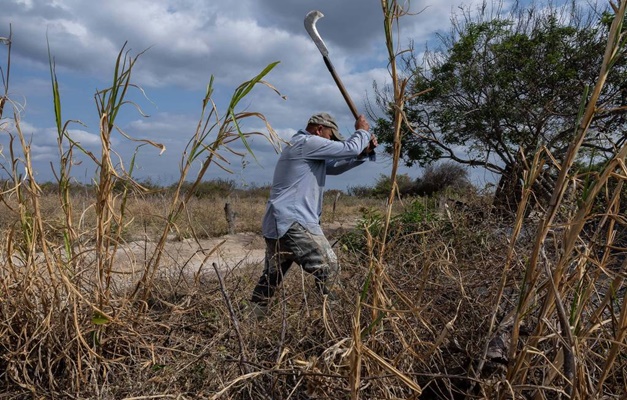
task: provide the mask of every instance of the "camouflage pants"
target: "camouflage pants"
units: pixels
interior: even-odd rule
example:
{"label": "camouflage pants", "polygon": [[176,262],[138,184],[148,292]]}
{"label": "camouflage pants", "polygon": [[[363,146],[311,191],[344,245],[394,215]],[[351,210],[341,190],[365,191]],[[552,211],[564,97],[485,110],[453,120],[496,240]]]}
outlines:
{"label": "camouflage pants", "polygon": [[298,223],[294,223],[289,229],[284,236],[277,240],[266,238],[266,250],[264,271],[253,292],[251,301],[265,305],[275,292],[293,263],[300,265],[304,270],[314,276],[318,289],[324,294],[328,293],[337,278],[339,267],[337,258],[328,241],[324,235],[313,235]]}

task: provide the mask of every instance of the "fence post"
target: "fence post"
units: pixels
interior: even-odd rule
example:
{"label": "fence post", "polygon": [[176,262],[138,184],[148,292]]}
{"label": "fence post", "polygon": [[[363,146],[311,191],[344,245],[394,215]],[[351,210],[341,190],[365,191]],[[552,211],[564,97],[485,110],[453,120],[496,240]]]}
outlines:
{"label": "fence post", "polygon": [[228,234],[234,234],[235,232],[235,223],[236,215],[234,211],[232,209],[229,202],[226,202],[224,207],[225,215],[227,223],[228,230]]}
{"label": "fence post", "polygon": [[332,213],[331,222],[335,222],[335,218],[336,206],[339,199],[341,195],[341,192],[338,191],[336,194],[333,204]]}

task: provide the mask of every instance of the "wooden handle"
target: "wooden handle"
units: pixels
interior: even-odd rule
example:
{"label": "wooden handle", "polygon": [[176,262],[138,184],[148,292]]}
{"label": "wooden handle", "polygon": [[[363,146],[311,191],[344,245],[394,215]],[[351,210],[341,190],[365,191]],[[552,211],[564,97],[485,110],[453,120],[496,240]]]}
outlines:
{"label": "wooden handle", "polygon": [[[331,62],[328,57],[323,55],[323,59],[335,82],[345,100],[351,111],[356,121],[360,115],[357,111],[356,107],[336,72]],[[375,154],[374,149],[368,154]]]}
{"label": "wooden handle", "polygon": [[331,62],[327,56],[323,56],[324,61],[334,80],[341,93],[350,109],[356,121],[359,115],[355,106],[355,105],[349,95],[340,79],[335,70]]}

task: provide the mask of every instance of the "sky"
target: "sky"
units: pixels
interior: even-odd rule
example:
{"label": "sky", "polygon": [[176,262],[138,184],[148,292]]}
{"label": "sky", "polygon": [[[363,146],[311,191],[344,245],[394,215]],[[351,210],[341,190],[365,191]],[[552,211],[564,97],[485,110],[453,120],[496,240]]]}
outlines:
{"label": "sky", "polygon": [[[303,24],[305,15],[314,8],[325,14],[316,27],[328,47],[330,59],[360,112],[365,114],[366,104],[374,101],[373,82],[381,87],[390,82],[380,1],[376,0],[184,0],[111,0],[96,2],[85,0],[3,0],[0,16],[0,37],[8,37],[11,26],[12,42],[9,96],[18,111],[22,131],[31,142],[33,166],[38,182],[53,181],[59,162],[49,64],[48,45],[53,58],[60,89],[63,121],[81,121],[68,123],[70,135],[87,149],[99,155],[99,123],[94,94],[111,86],[116,57],[125,44],[130,56],[138,56],[131,80],[139,89],[132,90],[129,98],[138,106],[127,104],[117,119],[118,127],[130,137],[164,144],[165,152],[149,146],[138,148],[133,175],[165,186],[179,179],[180,162],[185,146],[194,133],[200,117],[202,99],[212,75],[215,88],[213,99],[220,113],[225,111],[233,91],[273,62],[280,62],[265,78],[280,94],[264,86],[257,86],[237,110],[261,112],[281,138],[287,140],[305,125],[311,114],[327,111],[335,116],[345,137],[353,131],[354,119]],[[445,34],[449,31],[451,14],[465,8],[474,9],[481,0],[415,0],[410,3],[414,15],[403,17],[396,35],[400,47],[407,47],[410,39],[418,51],[438,33]],[[230,179],[243,186],[262,186],[270,183],[278,155],[273,146],[261,137],[255,137],[250,144],[255,157],[224,154],[229,162],[230,174],[215,166],[209,168],[204,179]],[[389,175],[393,166],[389,158],[380,153],[376,162],[369,162],[342,175],[327,178],[327,188],[345,190],[357,186],[372,186],[381,175]],[[138,144],[115,133],[112,142],[113,149],[127,169]],[[76,155],[73,173],[79,182],[90,182],[95,178],[93,161]],[[0,132],[2,164],[8,167],[10,120],[6,109]],[[487,172],[470,171],[474,182],[479,186],[494,179]],[[0,65],[6,74],[7,45],[0,47]],[[250,120],[244,128],[264,131],[264,123]],[[400,172],[418,178],[423,172],[417,168],[402,168]],[[242,144],[234,144],[232,148],[246,152]]]}

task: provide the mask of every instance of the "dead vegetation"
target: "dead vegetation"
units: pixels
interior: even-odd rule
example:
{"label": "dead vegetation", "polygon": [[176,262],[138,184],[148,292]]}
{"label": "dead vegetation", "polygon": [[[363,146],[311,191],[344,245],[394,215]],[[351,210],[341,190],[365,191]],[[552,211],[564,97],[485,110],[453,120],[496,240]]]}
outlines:
{"label": "dead vegetation", "polygon": [[[552,292],[547,271],[539,271],[533,303],[519,319],[517,346],[511,348],[512,336],[527,267],[523,257],[532,251],[535,222],[528,220],[515,243],[510,222],[499,222],[489,217],[477,222],[469,209],[438,208],[433,200],[405,200],[393,220],[387,239],[387,255],[377,267],[376,241],[371,234],[381,231],[383,221],[381,203],[362,204],[359,215],[342,208],[340,214],[360,220],[356,230],[339,230],[333,241],[342,262],[342,291],[338,304],[326,304],[314,293],[311,278],[297,269],[290,273],[265,319],[257,321],[248,314],[247,302],[261,266],[235,263],[204,267],[202,274],[183,274],[183,260],[178,268],[159,269],[147,299],[134,302],[127,291],[111,291],[105,310],[97,309],[93,279],[87,279],[93,264],[71,274],[28,266],[15,262],[6,264],[2,271],[2,381],[13,397],[131,398],[154,396],[166,398],[350,398],[353,384],[360,398],[525,398],[538,394],[549,399],[564,391],[563,339],[557,315],[543,319],[552,331],[541,338],[525,367],[525,383],[511,384],[521,376],[507,376],[515,366],[510,352],[529,352],[544,304]],[[588,397],[620,398],[625,392],[624,297],[625,249],[615,245],[611,255],[597,237],[597,244],[577,247],[581,265],[572,264],[557,294],[572,315],[580,369],[590,377],[606,375],[596,395],[590,381],[578,388]],[[547,244],[546,267],[551,267],[559,252],[562,228],[556,228]],[[478,197],[476,210],[485,207],[485,199]],[[607,363],[615,346],[614,362]]]}
{"label": "dead vegetation", "polygon": [[[223,205],[195,198],[193,189],[202,181],[202,173],[191,186],[185,186],[186,174],[170,196],[146,198],[146,189],[133,180],[129,169],[112,168],[109,135],[115,124],[108,118],[120,108],[134,61],[119,54],[114,87],[98,94],[102,107],[103,154],[91,157],[101,173],[92,190],[81,197],[70,193],[71,152],[82,150],[59,125],[60,156],[58,193],[46,197],[32,175],[27,142],[20,130],[19,112],[7,118],[10,100],[2,96],[0,128],[14,140],[1,167],[9,178],[1,191],[3,199],[0,276],[0,387],[7,398],[99,398],[260,399],[535,398],[619,399],[627,396],[627,336],[625,193],[627,146],[620,147],[600,171],[580,174],[572,168],[579,141],[572,142],[567,157],[559,162],[560,173],[548,208],[528,213],[527,208],[537,174],[546,163],[558,163],[542,148],[533,160],[527,160],[524,188],[516,215],[507,221],[494,217],[484,196],[466,196],[463,208],[426,198],[397,200],[394,184],[387,202],[341,197],[337,205],[327,204],[325,218],[357,221],[355,230],[335,232],[335,247],[341,260],[343,289],[338,303],[327,304],[312,291],[311,277],[293,269],[264,319],[258,321],[250,317],[247,302],[261,266],[239,263],[203,265],[202,273],[183,274],[184,264],[163,268],[166,241],[218,236],[227,232]],[[234,140],[246,140],[235,121],[260,115],[235,112],[235,106],[269,70],[237,89],[228,114],[219,117],[208,93],[197,130],[181,166],[202,159],[203,170],[223,160],[218,152]],[[155,243],[136,276],[123,287],[112,284],[121,278],[114,267],[115,252],[141,235]],[[232,197],[238,231],[258,232],[263,201]],[[597,110],[593,94],[578,127],[578,138],[586,134],[586,120]],[[388,35],[400,8],[382,1]],[[618,35],[625,6],[621,1],[613,32]],[[609,38],[607,66],[620,40]],[[395,81],[395,98],[402,103],[403,81]],[[216,248],[199,248],[199,254],[207,258]],[[88,246],[96,257],[87,257]],[[274,140],[270,126],[267,137]]]}

